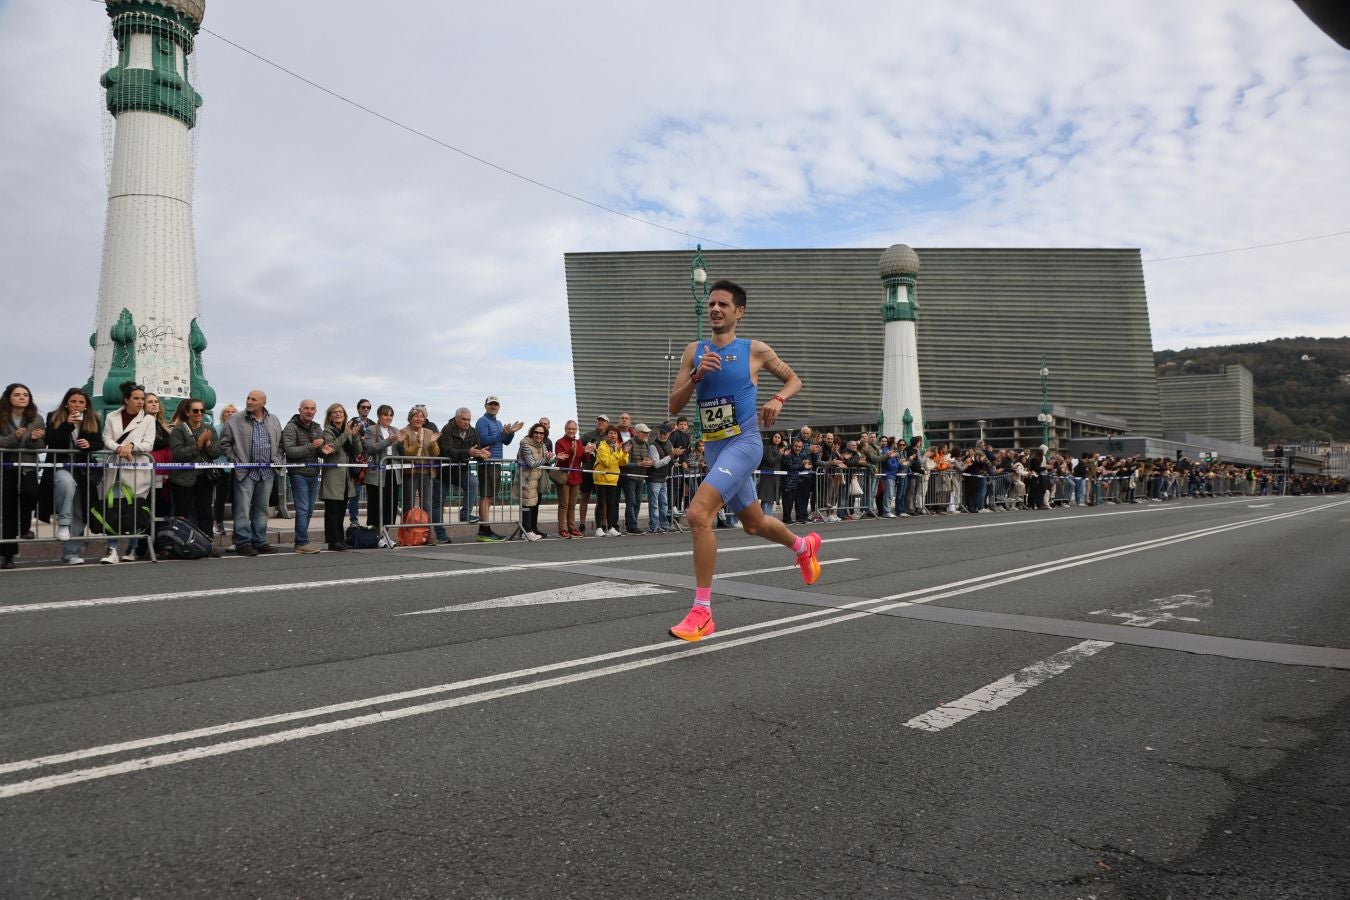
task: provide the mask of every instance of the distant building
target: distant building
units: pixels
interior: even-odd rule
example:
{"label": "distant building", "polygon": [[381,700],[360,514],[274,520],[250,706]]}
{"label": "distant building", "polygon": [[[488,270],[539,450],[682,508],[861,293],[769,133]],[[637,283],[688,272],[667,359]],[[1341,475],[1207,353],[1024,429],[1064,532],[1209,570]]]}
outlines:
{"label": "distant building", "polygon": [[[920,381],[926,417],[936,425],[938,409],[962,413],[983,408],[1002,409],[1041,406],[1041,354],[1047,356],[1049,401],[1060,408],[1092,411],[1090,416],[1129,433],[1161,435],[1162,428],[1140,251],[1126,249],[916,249],[923,266],[917,277],[917,334]],[[768,341],[802,376],[806,389],[789,403],[781,421],[785,429],[801,424],[874,426],[881,415],[885,292],[877,277],[883,248],[704,251],[709,282],[728,277],[748,289],[748,312],[738,334]],[[640,417],[663,416],[671,378],[684,346],[696,336],[694,307],[689,288],[692,252],[566,253],[565,262],[576,396],[581,418],[628,408]],[[883,431],[900,434],[901,424],[886,422]]]}
{"label": "distant building", "polygon": [[1093,437],[1074,438],[1064,445],[1070,454],[1076,456],[1084,451],[1119,457],[1179,460],[1185,458],[1195,462],[1213,461],[1248,466],[1261,466],[1272,459],[1263,455],[1261,448],[1183,432],[1168,432],[1161,438],[1134,435],[1103,438]]}
{"label": "distant building", "polygon": [[1164,431],[1189,432],[1246,445],[1255,444],[1252,372],[1241,365],[1228,365],[1222,373],[1209,375],[1193,374],[1160,377],[1157,382]]}
{"label": "distant building", "polygon": [[1305,443],[1283,445],[1286,454],[1297,454],[1322,457],[1323,462],[1322,474],[1335,477],[1350,478],[1350,443],[1340,442],[1309,442]]}
{"label": "distant building", "polygon": [[[1041,445],[1044,431],[1038,417],[1042,410],[1038,403],[1003,407],[976,407],[955,409],[929,408],[926,412],[927,438],[933,444],[945,442],[956,446],[969,447],[981,440],[997,448],[1030,449]],[[1105,416],[1094,412],[1050,404],[1049,448],[1058,450],[1066,448],[1071,440],[1087,438],[1109,438],[1119,436],[1126,431],[1126,420],[1122,417]]]}

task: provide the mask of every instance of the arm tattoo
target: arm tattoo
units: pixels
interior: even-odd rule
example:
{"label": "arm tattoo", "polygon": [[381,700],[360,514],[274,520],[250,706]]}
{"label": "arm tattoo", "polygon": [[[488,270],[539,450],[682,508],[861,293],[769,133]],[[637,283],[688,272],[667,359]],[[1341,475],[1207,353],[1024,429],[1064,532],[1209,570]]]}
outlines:
{"label": "arm tattoo", "polygon": [[782,383],[787,383],[794,375],[793,370],[774,353],[764,364],[764,368],[767,370]]}

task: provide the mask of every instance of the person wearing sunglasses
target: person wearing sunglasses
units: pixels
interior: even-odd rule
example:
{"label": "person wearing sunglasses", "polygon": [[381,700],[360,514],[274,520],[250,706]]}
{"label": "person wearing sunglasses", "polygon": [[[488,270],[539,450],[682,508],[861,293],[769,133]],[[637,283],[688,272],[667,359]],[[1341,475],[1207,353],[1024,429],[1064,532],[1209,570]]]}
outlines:
{"label": "person wearing sunglasses", "polygon": [[[372,402],[368,399],[363,398],[357,401],[356,414],[351,420],[360,423],[360,429],[358,433],[358,439],[363,443],[368,432],[375,427],[376,422],[371,416]],[[352,526],[358,526],[359,505],[365,481],[369,476],[369,471],[364,472],[357,470],[358,474],[354,481],[352,494],[348,501],[348,523]]]}
{"label": "person wearing sunglasses", "polygon": [[[179,403],[169,430],[169,443],[174,463],[211,464],[221,455],[220,441],[213,427],[205,422],[206,405],[200,398],[190,397]],[[214,506],[215,484],[206,471],[193,468],[175,468],[170,471],[168,479],[175,512],[209,535],[214,533]],[[218,551],[213,545],[210,556],[219,557]]]}
{"label": "person wearing sunglasses", "polygon": [[556,455],[545,446],[548,431],[542,423],[536,422],[529,430],[526,437],[521,442],[517,455],[520,483],[521,509],[521,526],[527,539],[534,542],[545,537],[538,527],[542,467],[553,463]]}

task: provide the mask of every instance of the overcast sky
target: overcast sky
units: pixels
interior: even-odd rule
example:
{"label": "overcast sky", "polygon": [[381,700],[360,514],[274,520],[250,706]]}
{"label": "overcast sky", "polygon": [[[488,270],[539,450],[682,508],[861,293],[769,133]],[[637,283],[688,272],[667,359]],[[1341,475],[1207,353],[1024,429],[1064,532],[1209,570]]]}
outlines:
{"label": "overcast sky", "polygon": [[[208,0],[197,56],[200,93],[195,215],[206,373],[224,405],[261,386],[284,415],[303,397],[352,405],[359,395],[405,408],[425,401],[439,423],[459,404],[478,412],[486,393],[501,394],[506,419],[574,416],[562,254],[573,251],[692,248],[696,240],[745,247],[1141,247],[1156,349],[1350,332],[1350,234],[1222,255],[1164,259],[1350,231],[1350,56],[1310,23],[1290,0],[910,2],[473,3],[415,0],[383,5],[353,0]],[[2,379],[30,383],[44,412],[88,376],[106,204],[101,76],[109,26],[101,1],[0,0],[0,258],[6,334]],[[374,117],[252,57],[222,37],[409,127],[540,182],[675,230],[648,226],[527,184]]]}

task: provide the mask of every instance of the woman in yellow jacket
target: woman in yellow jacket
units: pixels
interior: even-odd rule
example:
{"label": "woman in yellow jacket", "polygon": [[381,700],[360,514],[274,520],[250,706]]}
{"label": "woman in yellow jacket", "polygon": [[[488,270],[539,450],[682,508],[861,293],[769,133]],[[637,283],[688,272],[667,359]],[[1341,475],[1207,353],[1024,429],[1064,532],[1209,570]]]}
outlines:
{"label": "woman in yellow jacket", "polygon": [[617,528],[619,511],[618,492],[619,472],[628,462],[631,443],[620,444],[618,427],[610,427],[605,435],[605,440],[596,447],[593,479],[597,495],[597,523],[596,536],[620,536]]}

